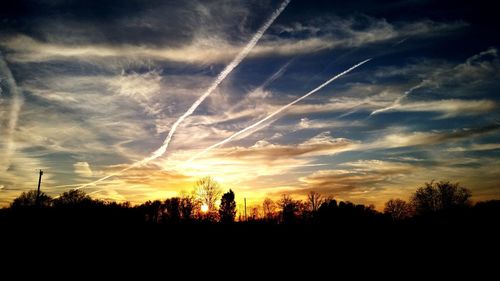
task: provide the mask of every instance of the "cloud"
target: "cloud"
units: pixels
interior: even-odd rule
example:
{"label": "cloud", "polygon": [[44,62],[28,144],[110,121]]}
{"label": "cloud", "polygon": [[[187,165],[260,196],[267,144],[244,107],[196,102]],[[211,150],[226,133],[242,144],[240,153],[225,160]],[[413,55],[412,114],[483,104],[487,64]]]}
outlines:
{"label": "cloud", "polygon": [[[384,42],[390,40],[402,39],[413,36],[427,36],[441,34],[464,27],[466,24],[462,22],[441,23],[428,20],[417,22],[407,22],[395,24],[391,24],[384,19],[378,19],[364,15],[360,15],[356,17],[338,18],[339,17],[315,19],[313,22],[304,24],[296,22],[286,25],[280,25],[275,28],[279,34],[285,34],[288,36],[301,36],[307,38],[302,40],[282,39],[277,36],[272,45],[266,46],[265,44],[258,50],[261,52],[274,52],[280,54],[295,54],[302,53],[306,50],[318,51],[319,50],[339,48],[348,48],[357,47],[373,43]],[[359,23],[364,22],[363,28]],[[271,51],[274,46],[276,48]]]}
{"label": "cloud", "polygon": [[[192,181],[189,177],[183,174],[176,171],[159,170],[157,165],[153,164],[140,167],[134,167],[118,177],[119,179],[127,184],[140,184],[146,187],[152,188],[159,187],[168,183],[169,181],[172,185],[177,182]],[[111,174],[116,173],[129,166],[125,164],[119,164],[117,165],[110,165],[101,170],[101,174]]]}
{"label": "cloud", "polygon": [[146,113],[155,116],[161,113],[164,110],[156,97],[161,93],[161,78],[160,71],[154,70],[141,74],[133,72],[129,74],[122,73],[122,75],[117,79],[111,79],[109,82],[110,87],[119,94],[133,99],[143,107]]}
{"label": "cloud", "polygon": [[278,159],[297,157],[307,157],[321,155],[333,155],[345,151],[354,149],[358,145],[356,142],[342,138],[332,138],[329,134],[329,132],[324,132],[302,143],[295,145],[283,145],[273,144],[266,141],[259,141],[252,146],[247,148],[240,147],[236,147],[229,149],[220,149],[212,153],[210,157],[224,156],[224,157],[248,160],[253,159],[264,159],[271,162]]}
{"label": "cloud", "polygon": [[93,173],[91,169],[89,164],[86,162],[77,162],[73,164],[74,172],[78,175],[84,177],[92,177],[93,175]]}
{"label": "cloud", "polygon": [[235,146],[226,148],[219,148],[191,163],[186,163],[186,159],[193,154],[194,149],[175,150],[165,159],[160,159],[155,163],[166,171],[175,171],[186,175],[192,178],[196,178],[209,175],[224,180],[223,185],[233,186],[238,191],[244,191],[251,188],[252,194],[259,194],[263,195],[278,186],[290,185],[296,182],[296,177],[290,175],[300,173],[300,169],[313,169],[327,164],[315,163],[315,157],[322,155],[333,155],[354,148],[357,144],[346,139],[336,138],[331,137],[328,133],[324,132],[298,144],[277,144],[262,140],[248,147]]}
{"label": "cloud", "polygon": [[486,157],[480,160],[468,158],[457,158],[450,156],[448,151],[444,154],[438,152],[424,162],[416,161],[359,160],[340,164],[337,169],[319,170],[298,179],[303,183],[288,190],[293,194],[303,196],[312,190],[325,194],[333,195],[336,199],[353,201],[357,203],[374,204],[381,208],[386,201],[392,198],[400,198],[407,201],[410,195],[416,188],[433,179],[457,181],[462,185],[472,190],[474,200],[483,200],[489,196],[498,196],[497,186],[499,182],[495,172],[499,165],[495,159]]}
{"label": "cloud", "polygon": [[423,132],[401,133],[388,134],[388,135],[382,138],[364,146],[366,149],[375,148],[389,148],[402,147],[417,146],[432,145],[471,139],[475,137],[479,137],[487,134],[494,133],[500,130],[500,124],[493,124],[488,126],[473,128],[467,128],[450,131],[432,132]]}
{"label": "cloud", "polygon": [[[55,43],[48,43],[39,41],[25,35],[19,35],[5,39],[2,45],[7,48],[16,51],[13,55],[7,56],[10,60],[18,62],[39,62],[66,59],[78,59],[87,61],[98,64],[104,59],[109,58],[123,58],[129,60],[140,60],[151,59],[164,60],[176,62],[195,63],[201,63],[226,62],[232,58],[237,52],[238,48],[218,39],[199,39],[189,45],[176,48],[168,48],[148,47],[124,44],[126,45],[115,46],[106,44],[70,45]],[[228,51],[222,52],[220,48],[215,48],[212,46],[219,46]]]}
{"label": "cloud", "polygon": [[336,128],[343,128],[348,127],[363,126],[362,122],[354,121],[328,120],[314,119],[310,119],[306,117],[300,119],[300,120],[297,124],[287,125],[278,125],[274,127],[281,132],[295,132],[301,130],[322,130]]}
{"label": "cloud", "polygon": [[450,99],[446,100],[423,101],[405,102],[403,103],[400,101],[388,107],[374,111],[373,113],[392,112],[428,112],[441,113],[440,118],[449,118],[459,116],[481,115],[494,110],[498,107],[495,101],[489,100],[471,100]]}
{"label": "cloud", "polygon": [[447,150],[447,151],[454,152],[458,152],[477,151],[481,151],[496,150],[500,149],[500,143],[482,143],[478,144],[476,143],[466,147],[452,147]]}
{"label": "cloud", "polygon": [[[20,195],[22,191],[27,191],[36,188],[38,179],[38,169],[41,169],[45,171],[49,164],[38,157],[34,156],[38,153],[28,152],[18,148],[15,154],[11,155],[9,167],[2,174],[0,178],[0,185],[4,187],[0,191],[0,206],[5,206],[11,203],[13,199]],[[42,188],[45,190],[46,185],[54,182],[55,174],[49,173],[44,175]]]}
{"label": "cloud", "polygon": [[498,57],[498,50],[495,48],[490,48],[477,54],[472,55],[463,62],[458,64],[446,61],[425,59],[417,63],[404,66],[399,66],[381,67],[375,74],[375,76],[384,79],[393,78],[405,78],[409,81],[417,79],[418,82],[412,86],[410,91],[418,95],[417,89],[420,92],[432,92],[434,97],[451,97],[455,98],[464,97],[471,98],[483,94],[485,90],[497,81],[491,78],[500,77],[500,60]]}
{"label": "cloud", "polygon": [[[10,160],[15,149],[14,136],[22,106],[24,101],[22,92],[18,87],[16,81],[1,52],[0,53],[0,104],[2,111],[0,118],[0,132],[3,136],[3,140],[0,142],[4,154],[0,161],[1,169],[4,173],[10,165]],[[4,111],[9,112],[8,116],[4,116],[4,112],[3,105],[4,99],[3,95],[9,97],[8,102],[10,109]],[[4,90],[7,94],[3,94]],[[5,129],[1,128],[5,126]]]}
{"label": "cloud", "polygon": [[[150,59],[196,64],[225,63],[231,60],[242,48],[240,44],[220,37],[210,36],[202,32],[194,35],[193,39],[185,42],[178,46],[161,47],[154,45],[139,45],[127,43],[118,44],[104,43],[62,43],[58,40],[52,41],[42,41],[26,35],[20,34],[3,37],[0,45],[12,51],[8,56],[9,60],[20,62],[39,62],[66,59],[78,59],[98,64],[102,64],[102,59],[122,58],[130,61]],[[267,57],[277,55],[289,56],[310,53],[338,48],[349,48],[411,36],[441,35],[445,32],[463,27],[465,24],[460,22],[442,23],[428,21],[392,24],[383,19],[370,18],[365,16],[368,23],[366,27],[362,29],[357,28],[357,18],[343,18],[326,19],[315,27],[307,27],[308,30],[322,29],[322,34],[310,33],[304,39],[290,38],[284,30],[289,30],[291,35],[297,33],[297,23],[291,23],[292,27],[281,27],[277,29],[278,34],[266,36],[263,41],[249,55],[256,57]]]}
{"label": "cloud", "polygon": [[394,178],[404,176],[408,174],[416,172],[414,166],[406,163],[391,162],[376,160],[358,160],[360,161],[345,163],[341,165],[344,169],[330,170],[320,170],[298,180],[305,184],[306,190],[316,190],[330,194],[338,194],[371,190],[382,184],[386,184]]}
{"label": "cloud", "polygon": [[246,127],[235,133],[229,137],[221,141],[206,148],[189,159],[188,162],[190,162],[213,149],[222,145],[229,142],[236,137],[242,134],[250,134],[254,131],[261,129],[269,125],[269,123],[264,123],[266,122],[295,104],[306,98],[311,95],[320,90],[335,80],[339,78],[367,62],[371,59],[367,59],[361,62],[360,62],[346,70],[336,75],[314,89],[310,91],[302,96],[287,104],[279,108],[275,111],[268,115],[262,119]]}

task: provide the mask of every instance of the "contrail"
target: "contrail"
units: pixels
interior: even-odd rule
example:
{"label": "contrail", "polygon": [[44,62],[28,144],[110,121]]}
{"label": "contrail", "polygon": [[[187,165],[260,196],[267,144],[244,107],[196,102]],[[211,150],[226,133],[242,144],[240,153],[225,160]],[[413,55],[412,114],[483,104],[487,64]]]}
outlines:
{"label": "contrail", "polygon": [[247,45],[219,75],[217,78],[201,97],[196,100],[192,105],[173,125],[169,133],[162,146],[152,153],[152,155],[140,161],[141,165],[147,163],[163,155],[165,152],[177,128],[184,120],[194,112],[197,108],[217,87],[241,62],[250,52],[270,26],[286,7],[289,4],[290,0],[285,0],[281,5],[271,16],[268,20],[256,33]]}
{"label": "contrail", "polygon": [[391,105],[380,109],[375,110],[372,112],[371,112],[369,116],[375,115],[381,113],[392,110],[392,109],[396,108],[401,105],[401,101],[406,98],[409,94],[411,92],[407,91],[403,94],[404,95],[399,96]]}
{"label": "contrail", "polygon": [[178,118],[176,122],[174,123],[162,145],[148,157],[134,163],[128,167],[122,170],[104,177],[93,182],[81,186],[76,189],[79,189],[100,182],[114,176],[122,174],[122,173],[135,167],[138,167],[148,163],[153,160],[161,156],[165,153],[172,138],[179,125],[196,110],[199,105],[215,90],[218,86],[242,61],[250,52],[266,31],[292,0],[285,0],[278,9],[274,11],[270,17],[258,30],[247,44],[237,55],[224,69],[218,76],[208,89],[200,96],[184,114]]}
{"label": "contrail", "polygon": [[[3,57],[0,52],[0,77],[3,76],[5,77],[6,87],[11,94],[10,103],[10,108],[8,125],[7,125],[4,143],[4,168],[7,169],[9,165],[10,159],[13,153],[14,147],[13,135],[16,127],[20,111],[23,103],[23,99],[22,94],[19,90],[16,83],[11,71]],[[1,94],[1,87],[0,92]]]}
{"label": "contrail", "polygon": [[264,83],[257,88],[252,91],[253,92],[257,91],[258,89],[262,89],[266,88],[273,82],[277,79],[280,78],[289,66],[294,60],[294,58],[287,62],[277,71],[271,76],[267,79],[266,79]]}
{"label": "contrail", "polygon": [[389,111],[400,106],[401,106],[401,101],[408,97],[413,91],[422,87],[425,81],[418,84],[418,85],[411,88],[402,95],[395,100],[391,105],[380,109],[375,110],[369,114],[371,115],[367,116],[370,117],[373,115]]}
{"label": "contrail", "polygon": [[294,57],[282,66],[274,73],[269,77],[260,85],[248,93],[247,93],[245,98],[235,104],[227,111],[226,116],[228,116],[232,113],[239,110],[242,105],[246,102],[246,98],[253,98],[254,94],[264,90],[266,88],[272,83],[276,80],[282,76],[289,66],[295,59]]}
{"label": "contrail", "polygon": [[336,75],[316,88],[312,90],[306,94],[284,106],[278,109],[266,117],[251,125],[237,132],[225,139],[219,142],[208,147],[202,151],[198,153],[187,161],[188,163],[196,159],[200,156],[215,148],[225,144],[229,142],[236,137],[260,125],[283,111],[302,100],[315,93],[323,88],[335,80],[348,73],[358,67],[372,59],[367,59]]}

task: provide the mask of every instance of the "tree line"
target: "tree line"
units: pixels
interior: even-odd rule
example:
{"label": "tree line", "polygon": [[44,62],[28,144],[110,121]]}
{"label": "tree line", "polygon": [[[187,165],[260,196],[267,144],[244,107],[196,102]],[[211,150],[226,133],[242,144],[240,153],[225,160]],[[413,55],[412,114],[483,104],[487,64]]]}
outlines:
{"label": "tree line", "polygon": [[398,198],[387,201],[382,212],[377,211],[373,205],[356,204],[346,201],[338,201],[332,197],[313,191],[309,192],[305,200],[297,200],[287,193],[276,200],[265,198],[260,205],[250,206],[244,217],[241,211],[238,217],[234,192],[230,189],[223,193],[221,186],[211,177],[200,178],[191,192],[182,192],[179,196],[161,200],[148,201],[142,204],[133,206],[128,202],[123,203],[94,199],[83,191],[76,189],[65,192],[55,199],[42,192],[38,194],[35,190],[24,192],[11,203],[10,207],[3,209],[15,214],[33,210],[46,210],[52,214],[59,214],[70,220],[81,219],[131,220],[141,222],[157,224],[166,223],[170,224],[196,222],[229,224],[237,221],[251,223],[282,224],[295,224],[314,223],[325,224],[333,222],[342,223],[402,222],[417,219],[444,216],[453,217],[483,210],[483,213],[500,213],[500,199],[472,204],[471,200],[472,192],[458,183],[431,181],[416,189],[407,201]]}

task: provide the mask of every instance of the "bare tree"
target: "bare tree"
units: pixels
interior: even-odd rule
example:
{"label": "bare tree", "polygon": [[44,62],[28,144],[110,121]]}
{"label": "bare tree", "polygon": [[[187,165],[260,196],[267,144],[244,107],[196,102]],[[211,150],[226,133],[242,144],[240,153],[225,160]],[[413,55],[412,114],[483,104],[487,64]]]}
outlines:
{"label": "bare tree", "polygon": [[270,198],[265,198],[262,205],[264,216],[266,219],[270,219],[274,218],[276,210],[276,205],[273,200],[269,199]]}
{"label": "bare tree", "polygon": [[443,210],[447,210],[455,208],[462,208],[470,205],[471,192],[467,189],[462,187],[457,183],[445,182],[438,182],[432,181],[429,183],[425,183],[425,187],[419,187],[413,195],[411,200],[416,212],[422,214]]}
{"label": "bare tree", "polygon": [[200,200],[202,205],[206,205],[208,208],[208,212],[214,212],[216,208],[216,201],[220,199],[222,193],[220,189],[219,184],[214,179],[209,176],[197,180],[196,187],[198,199]]}
{"label": "bare tree", "polygon": [[399,199],[391,199],[385,203],[384,213],[390,215],[393,220],[402,220],[407,218],[411,216],[412,214],[412,205],[403,200]]}
{"label": "bare tree", "polygon": [[308,193],[307,198],[308,201],[307,202],[310,208],[310,211],[315,212],[316,212],[324,201],[321,194],[318,193],[314,191],[312,191]]}
{"label": "bare tree", "polygon": [[252,220],[256,220],[260,218],[260,215],[259,206],[257,205],[253,206],[252,205],[250,213],[250,217]]}
{"label": "bare tree", "polygon": [[278,200],[277,204],[280,208],[281,209],[282,221],[285,223],[294,223],[298,215],[299,209],[299,202],[292,199],[290,195],[286,194],[283,194],[280,200]]}

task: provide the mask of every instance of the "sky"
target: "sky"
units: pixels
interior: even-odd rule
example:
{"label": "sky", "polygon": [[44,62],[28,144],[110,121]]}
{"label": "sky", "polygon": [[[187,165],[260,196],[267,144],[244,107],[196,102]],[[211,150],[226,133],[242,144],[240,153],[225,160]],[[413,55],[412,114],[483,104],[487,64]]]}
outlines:
{"label": "sky", "polygon": [[[223,190],[234,189],[239,204],[245,196],[250,204],[258,204],[264,197],[277,198],[285,192],[298,200],[313,191],[344,200],[381,207],[390,198],[407,199],[416,188],[432,180],[458,182],[472,191],[474,200],[500,199],[500,118],[498,89],[500,85],[500,37],[496,36],[500,22],[490,1],[475,1],[466,5],[452,1],[292,1],[288,4],[284,1],[138,1],[7,0],[2,2],[0,19],[0,206],[6,206],[22,192],[36,188],[39,168],[43,170],[42,190],[52,196],[77,187],[97,198],[136,203],[175,196],[192,189],[197,179],[212,175],[221,185]],[[258,122],[342,72],[367,59],[371,59],[313,94],[254,126]],[[212,146],[228,138],[228,142],[207,151]]]}

